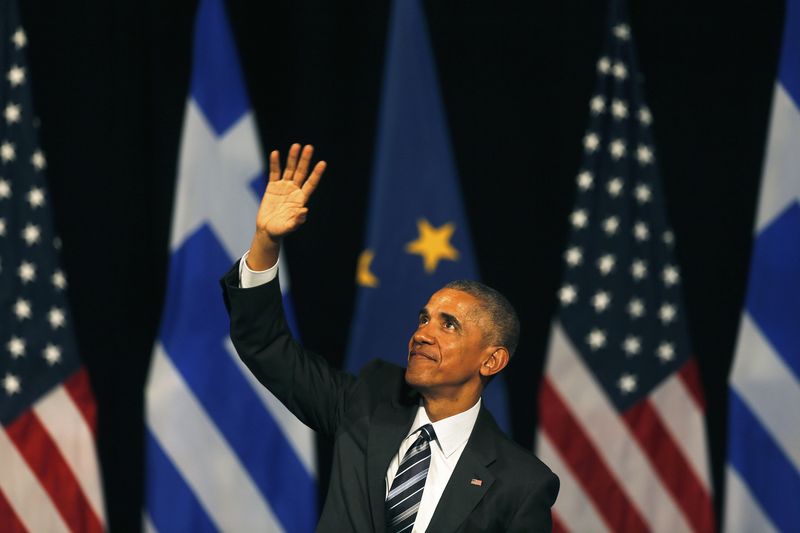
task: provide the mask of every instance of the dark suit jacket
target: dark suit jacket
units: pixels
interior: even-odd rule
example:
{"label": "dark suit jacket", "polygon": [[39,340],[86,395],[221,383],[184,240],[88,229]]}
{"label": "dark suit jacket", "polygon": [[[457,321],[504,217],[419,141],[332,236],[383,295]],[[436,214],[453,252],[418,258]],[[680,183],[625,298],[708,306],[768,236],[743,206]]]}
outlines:
{"label": "dark suit jacket", "polygon": [[[404,368],[381,361],[368,364],[357,377],[331,368],[323,358],[304,349],[292,339],[284,318],[278,280],[250,289],[239,289],[238,264],[222,280],[225,303],[230,315],[232,341],[242,359],[258,379],[302,421],[314,430],[334,436],[335,442],[331,476],[327,497],[317,530],[321,532],[383,532],[384,528],[385,475],[389,464],[409,430],[420,402],[420,396],[404,382]],[[542,532],[551,530],[550,508],[554,502],[559,488],[558,478],[530,452],[518,446],[502,433],[487,410],[482,406],[475,427],[444,491],[427,530],[431,532]]]}

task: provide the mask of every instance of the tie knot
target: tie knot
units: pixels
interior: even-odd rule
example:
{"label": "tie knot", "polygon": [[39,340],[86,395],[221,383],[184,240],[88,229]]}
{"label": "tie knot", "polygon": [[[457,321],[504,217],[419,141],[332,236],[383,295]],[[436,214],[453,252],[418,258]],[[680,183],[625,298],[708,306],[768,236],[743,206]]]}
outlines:
{"label": "tie knot", "polygon": [[426,424],[420,428],[420,437],[424,439],[429,442],[435,440],[436,436],[432,424]]}

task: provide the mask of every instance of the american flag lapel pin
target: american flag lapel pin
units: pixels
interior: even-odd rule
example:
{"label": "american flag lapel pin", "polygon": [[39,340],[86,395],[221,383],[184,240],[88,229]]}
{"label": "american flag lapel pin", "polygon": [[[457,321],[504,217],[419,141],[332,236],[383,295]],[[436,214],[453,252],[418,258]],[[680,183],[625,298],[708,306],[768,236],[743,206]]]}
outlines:
{"label": "american flag lapel pin", "polygon": [[473,478],[470,480],[470,484],[478,487],[482,486],[482,481],[481,479]]}

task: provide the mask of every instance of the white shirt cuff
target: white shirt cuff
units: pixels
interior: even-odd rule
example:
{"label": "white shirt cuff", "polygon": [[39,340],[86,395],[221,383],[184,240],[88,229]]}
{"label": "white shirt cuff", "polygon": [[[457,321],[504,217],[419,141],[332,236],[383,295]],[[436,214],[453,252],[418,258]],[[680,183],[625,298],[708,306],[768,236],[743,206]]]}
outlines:
{"label": "white shirt cuff", "polygon": [[262,271],[254,271],[250,269],[246,262],[249,253],[249,249],[242,257],[240,261],[239,270],[240,288],[253,288],[267,283],[274,280],[278,273],[278,263],[267,269]]}

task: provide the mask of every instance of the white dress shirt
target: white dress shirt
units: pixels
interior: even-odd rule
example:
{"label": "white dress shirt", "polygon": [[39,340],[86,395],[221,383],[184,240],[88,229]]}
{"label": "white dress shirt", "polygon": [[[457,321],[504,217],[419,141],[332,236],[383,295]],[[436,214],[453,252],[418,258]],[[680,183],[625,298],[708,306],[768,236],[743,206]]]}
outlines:
{"label": "white dress shirt", "polygon": [[386,490],[387,494],[403,456],[418,437],[417,430],[426,424],[431,423],[437,440],[431,442],[431,461],[420,504],[411,533],[420,533],[426,530],[453,471],[464,449],[476,422],[482,401],[479,398],[474,406],[463,412],[435,422],[430,422],[423,405],[419,406],[410,431],[401,443],[398,451],[389,464],[385,479]]}
{"label": "white dress shirt", "polygon": [[246,261],[249,251],[245,252],[240,261],[239,270],[240,288],[252,288],[272,281],[278,274],[278,263],[277,263],[268,269],[263,271],[252,271],[246,263]]}
{"label": "white dress shirt", "polygon": [[[431,423],[437,439],[431,443],[431,461],[419,508],[411,533],[422,533],[427,529],[439,501],[476,423],[481,404],[480,397],[474,406],[463,412],[435,422],[430,421],[423,406],[419,406],[410,430],[392,459],[385,476],[385,489],[387,495],[396,474],[402,457],[417,438],[417,430],[426,424]],[[278,263],[265,271],[252,271],[246,263],[248,252],[241,258],[239,270],[241,288],[252,288],[273,280],[278,275]]]}

